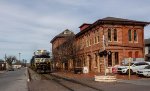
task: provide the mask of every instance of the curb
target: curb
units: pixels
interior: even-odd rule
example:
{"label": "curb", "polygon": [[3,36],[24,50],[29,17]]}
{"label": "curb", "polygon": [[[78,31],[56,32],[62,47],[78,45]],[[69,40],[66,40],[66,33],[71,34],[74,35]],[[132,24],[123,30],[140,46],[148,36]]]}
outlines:
{"label": "curb", "polygon": [[30,82],[31,80],[30,71],[29,73],[29,68],[26,68],[27,80],[27,82]]}

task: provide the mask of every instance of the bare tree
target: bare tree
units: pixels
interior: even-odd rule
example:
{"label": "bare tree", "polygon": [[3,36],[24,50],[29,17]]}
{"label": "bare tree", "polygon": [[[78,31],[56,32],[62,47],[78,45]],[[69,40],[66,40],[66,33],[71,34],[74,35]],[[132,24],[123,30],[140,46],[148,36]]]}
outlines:
{"label": "bare tree", "polygon": [[6,56],[6,61],[9,66],[12,66],[12,62],[13,62],[17,60],[16,56],[8,56],[7,58]]}
{"label": "bare tree", "polygon": [[54,51],[56,52],[54,52],[57,59],[58,59],[62,62],[64,62],[68,63],[68,61],[72,60],[73,62],[73,69],[74,69],[76,65],[75,65],[78,60],[78,58],[77,54],[80,49],[80,45],[77,45],[75,42],[75,36],[73,35],[66,37],[65,41],[66,40],[62,45],[61,45],[57,48],[58,49]]}

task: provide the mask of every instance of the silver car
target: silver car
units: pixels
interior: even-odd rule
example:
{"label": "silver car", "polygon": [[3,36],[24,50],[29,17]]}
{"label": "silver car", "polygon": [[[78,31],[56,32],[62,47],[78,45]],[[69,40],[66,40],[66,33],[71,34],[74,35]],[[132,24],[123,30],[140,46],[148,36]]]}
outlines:
{"label": "silver car", "polygon": [[150,77],[150,65],[147,66],[143,69],[137,71],[137,75],[141,76]]}
{"label": "silver car", "polygon": [[[148,62],[133,62],[132,64],[131,62],[130,68],[130,72],[131,74],[136,73],[137,73],[138,70],[143,69],[150,64],[146,63]],[[117,72],[123,74],[129,74],[129,64],[125,64],[127,65],[119,66]]]}

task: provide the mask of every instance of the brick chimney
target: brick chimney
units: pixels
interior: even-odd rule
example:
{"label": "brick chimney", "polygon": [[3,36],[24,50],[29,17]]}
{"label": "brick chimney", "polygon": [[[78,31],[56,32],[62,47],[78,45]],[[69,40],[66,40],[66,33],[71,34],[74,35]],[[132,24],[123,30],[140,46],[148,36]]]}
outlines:
{"label": "brick chimney", "polygon": [[83,23],[79,28],[80,28],[80,32],[81,31],[85,29],[92,24]]}

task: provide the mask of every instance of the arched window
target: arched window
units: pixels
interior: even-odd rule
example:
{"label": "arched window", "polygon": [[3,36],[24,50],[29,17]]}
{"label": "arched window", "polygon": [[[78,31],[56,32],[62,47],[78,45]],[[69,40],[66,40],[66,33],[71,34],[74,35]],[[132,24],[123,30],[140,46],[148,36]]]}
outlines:
{"label": "arched window", "polygon": [[128,32],[128,40],[131,41],[132,41],[132,31],[130,29]]}
{"label": "arched window", "polygon": [[114,41],[117,41],[117,31],[118,30],[114,29]]}
{"label": "arched window", "polygon": [[138,31],[134,30],[134,41],[137,41],[137,32]]}
{"label": "arched window", "polygon": [[112,30],[108,29],[108,41],[111,41],[111,31]]}

